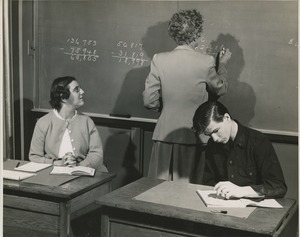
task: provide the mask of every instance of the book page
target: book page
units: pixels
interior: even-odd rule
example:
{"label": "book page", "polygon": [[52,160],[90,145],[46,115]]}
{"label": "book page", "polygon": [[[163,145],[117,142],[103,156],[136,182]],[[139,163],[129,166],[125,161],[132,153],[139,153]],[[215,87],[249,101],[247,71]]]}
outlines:
{"label": "book page", "polygon": [[197,192],[200,197],[204,203],[207,207],[244,207],[248,206],[259,207],[278,208],[282,208],[282,206],[274,199],[266,199],[258,201],[256,201],[252,199],[243,198],[239,199],[224,199],[223,197],[217,196],[216,191],[210,190],[197,190]]}
{"label": "book page", "polygon": [[54,166],[51,172],[49,173],[52,174],[67,174],[71,175],[71,173],[73,169],[74,168],[69,167],[59,166]]}
{"label": "book page", "polygon": [[73,168],[72,169],[71,174],[74,175],[86,175],[93,176],[95,172],[95,169],[93,168],[81,166],[77,166]]}
{"label": "book page", "polygon": [[197,190],[197,192],[200,197],[204,203],[207,207],[239,207],[244,208],[247,206],[239,199],[224,199],[224,198],[217,195],[216,191],[212,190]]}
{"label": "book page", "polygon": [[256,202],[256,201],[248,199],[246,199],[242,198],[241,200],[245,205],[250,206],[264,207],[271,208],[284,208],[274,199],[265,199],[261,201]]}

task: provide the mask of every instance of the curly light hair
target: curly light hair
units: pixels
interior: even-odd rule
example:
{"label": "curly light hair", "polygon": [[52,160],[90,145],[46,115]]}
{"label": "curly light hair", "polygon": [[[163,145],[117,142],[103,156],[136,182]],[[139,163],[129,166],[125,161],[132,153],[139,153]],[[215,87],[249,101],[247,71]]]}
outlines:
{"label": "curly light hair", "polygon": [[172,38],[177,44],[178,45],[189,44],[199,38],[200,38],[202,31],[202,27],[203,21],[202,16],[199,11],[198,12],[195,8],[190,10],[182,10],[174,14],[171,18],[169,22],[168,30],[169,34]]}

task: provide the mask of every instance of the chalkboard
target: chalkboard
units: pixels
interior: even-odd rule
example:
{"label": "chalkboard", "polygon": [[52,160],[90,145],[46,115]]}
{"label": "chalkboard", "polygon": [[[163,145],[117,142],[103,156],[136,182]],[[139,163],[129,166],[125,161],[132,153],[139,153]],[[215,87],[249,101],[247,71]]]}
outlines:
{"label": "chalkboard", "polygon": [[151,59],[155,53],[172,50],[176,45],[168,35],[167,30],[168,21],[173,13],[180,9],[197,8],[204,17],[203,35],[201,39],[202,45],[198,46],[199,51],[215,56],[219,49],[224,46],[232,51],[232,58],[228,65],[230,90],[221,100],[229,109],[233,117],[245,124],[259,129],[298,132],[298,87],[298,8],[297,1],[137,1],[94,1],[90,0],[80,1],[64,1],[35,1],[35,37],[36,47],[35,51],[37,95],[36,108],[49,108],[49,88],[54,78],[66,75],[76,76],[85,93],[85,104],[82,111],[99,114],[125,113],[138,118],[157,118],[158,115],[145,109],[142,100],[142,94]]}

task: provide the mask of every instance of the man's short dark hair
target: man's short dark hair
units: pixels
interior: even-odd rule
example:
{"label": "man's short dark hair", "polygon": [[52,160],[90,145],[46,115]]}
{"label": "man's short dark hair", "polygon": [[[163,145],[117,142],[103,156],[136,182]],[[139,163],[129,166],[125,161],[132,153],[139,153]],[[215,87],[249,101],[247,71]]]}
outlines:
{"label": "man's short dark hair", "polygon": [[225,113],[229,113],[226,107],[221,103],[217,101],[207,101],[199,106],[195,112],[193,119],[193,127],[192,129],[198,134],[199,134],[203,133],[208,126],[212,120],[216,122],[222,122],[224,117]]}
{"label": "man's short dark hair", "polygon": [[68,99],[70,95],[69,86],[69,85],[72,81],[77,80],[73,77],[69,76],[64,76],[66,77],[60,77],[55,79],[52,84],[50,91],[50,100],[49,102],[52,108],[56,109],[59,112],[62,106],[62,99]]}

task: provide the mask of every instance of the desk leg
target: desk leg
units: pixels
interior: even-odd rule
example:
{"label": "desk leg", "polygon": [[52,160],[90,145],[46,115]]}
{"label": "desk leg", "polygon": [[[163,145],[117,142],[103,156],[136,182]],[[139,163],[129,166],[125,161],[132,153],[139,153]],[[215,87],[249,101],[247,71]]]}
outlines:
{"label": "desk leg", "polygon": [[59,232],[59,236],[62,237],[67,237],[71,236],[71,206],[69,201],[65,203],[63,202],[60,203],[60,215]]}
{"label": "desk leg", "polygon": [[101,215],[101,237],[109,237],[110,235],[109,231],[110,227],[109,224],[110,226],[109,220],[109,216],[107,215],[103,215],[105,214]]}

